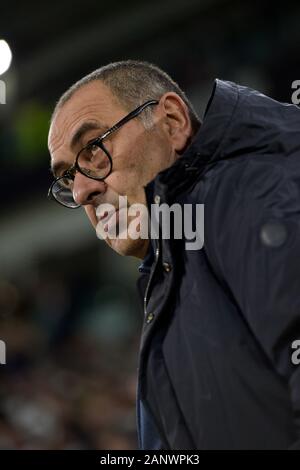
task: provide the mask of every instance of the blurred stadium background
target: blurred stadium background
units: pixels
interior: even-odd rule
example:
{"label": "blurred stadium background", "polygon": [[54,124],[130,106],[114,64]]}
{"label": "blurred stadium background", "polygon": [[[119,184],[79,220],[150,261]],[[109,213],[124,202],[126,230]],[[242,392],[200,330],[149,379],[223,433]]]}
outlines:
{"label": "blurred stadium background", "polygon": [[136,449],[135,400],[137,357],[142,316],[135,288],[138,264],[137,260],[120,258],[97,239],[81,210],[69,211],[45,199],[51,179],[47,146],[48,122],[54,103],[66,88],[84,75],[107,62],[131,58],[151,61],[162,67],[176,79],[202,114],[215,77],[235,81],[258,89],[279,100],[291,102],[291,81],[300,79],[299,26],[300,5],[296,2],[277,3],[269,1],[184,0],[137,1],[131,0],[108,2],[100,0],[43,2],[10,0],[2,3],[0,13],[0,38],[8,42],[13,54],[12,66],[0,78],[7,86],[6,105],[0,105],[0,186],[1,208],[0,233],[0,338],[7,343],[7,365],[0,365],[0,449]]}

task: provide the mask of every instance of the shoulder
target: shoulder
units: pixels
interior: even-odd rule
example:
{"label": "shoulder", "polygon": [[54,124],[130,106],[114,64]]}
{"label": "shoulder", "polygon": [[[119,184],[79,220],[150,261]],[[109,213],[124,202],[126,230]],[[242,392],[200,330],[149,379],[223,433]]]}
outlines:
{"label": "shoulder", "polygon": [[243,253],[249,253],[252,246],[253,252],[259,250],[262,231],[270,224],[277,227],[283,227],[286,232],[290,234],[289,240],[294,243],[296,235],[300,229],[300,163],[283,158],[269,158],[260,156],[231,165],[227,164],[219,173],[212,176],[210,187],[205,200],[204,208],[205,220],[204,224],[205,236],[205,245],[209,251],[221,250],[224,256],[230,255],[231,259]]}
{"label": "shoulder", "polygon": [[259,202],[263,207],[267,207],[267,201],[275,197],[277,200],[282,199],[298,199],[300,204],[299,196],[300,186],[300,158],[277,157],[270,155],[260,155],[248,157],[246,156],[235,161],[229,159],[217,165],[210,176],[208,174],[209,188],[206,199],[206,204],[221,204],[223,210],[224,205],[233,204],[241,204],[247,201]]}

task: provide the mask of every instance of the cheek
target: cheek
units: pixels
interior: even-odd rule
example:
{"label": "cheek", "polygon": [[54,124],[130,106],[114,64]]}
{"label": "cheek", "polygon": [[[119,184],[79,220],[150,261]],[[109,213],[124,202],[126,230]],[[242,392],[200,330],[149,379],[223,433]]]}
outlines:
{"label": "cheek", "polygon": [[117,194],[122,195],[134,195],[138,189],[143,183],[141,180],[139,173],[135,170],[130,168],[128,168],[121,171],[116,171],[109,176],[106,180],[108,187]]}
{"label": "cheek", "polygon": [[84,209],[90,221],[94,228],[96,228],[98,222],[96,217],[95,208],[93,206],[89,205],[90,206],[85,206]]}
{"label": "cheek", "polygon": [[152,141],[152,147],[146,142],[137,141],[133,147],[132,143],[120,154],[115,153],[113,161],[113,170],[110,176],[106,180],[107,185],[116,193],[122,195],[126,195],[134,199],[140,194],[144,187],[157,173],[160,169],[157,163],[157,151],[154,150]]}

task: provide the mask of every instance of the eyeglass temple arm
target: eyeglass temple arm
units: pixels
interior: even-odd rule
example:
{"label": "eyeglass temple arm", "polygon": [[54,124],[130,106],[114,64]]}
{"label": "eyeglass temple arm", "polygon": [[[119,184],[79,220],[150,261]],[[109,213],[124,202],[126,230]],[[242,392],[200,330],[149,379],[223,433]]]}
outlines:
{"label": "eyeglass temple arm", "polygon": [[132,119],[137,116],[147,107],[151,105],[155,105],[159,103],[159,101],[157,100],[149,100],[130,113],[119,121],[111,128],[105,133],[101,136],[101,141],[117,130],[126,123]]}

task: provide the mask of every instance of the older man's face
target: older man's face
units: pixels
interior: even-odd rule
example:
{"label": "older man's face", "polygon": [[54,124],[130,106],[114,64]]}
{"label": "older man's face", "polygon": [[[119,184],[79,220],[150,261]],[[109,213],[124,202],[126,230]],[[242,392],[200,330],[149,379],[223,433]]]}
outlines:
{"label": "older man's face", "polygon": [[[113,165],[111,174],[103,181],[93,180],[77,172],[75,178],[73,188],[73,194],[75,201],[83,206],[92,224],[96,228],[98,224],[104,224],[108,220],[101,218],[100,206],[107,202],[119,210],[119,196],[127,196],[128,207],[136,203],[146,204],[144,186],[161,170],[171,164],[174,157],[174,153],[160,123],[158,107],[153,108],[156,124],[151,131],[146,131],[140,120],[136,118],[130,121],[105,141],[106,146],[112,157]],[[94,81],[78,90],[73,96],[59,111],[54,119],[50,129],[48,142],[52,166],[60,164],[60,169],[55,176],[61,176],[74,162],[76,156],[80,149],[93,139],[98,137],[129,112],[115,99],[108,87],[99,81]],[[123,255],[130,255],[142,258],[147,251],[148,241],[140,238],[134,239],[129,237],[122,239],[117,236],[111,238],[107,236],[106,241],[114,250]],[[75,146],[71,146],[72,138],[78,129],[86,122],[94,122],[96,128],[85,131]],[[133,215],[127,221],[132,223]],[[103,229],[107,231],[107,226],[103,225]]]}

